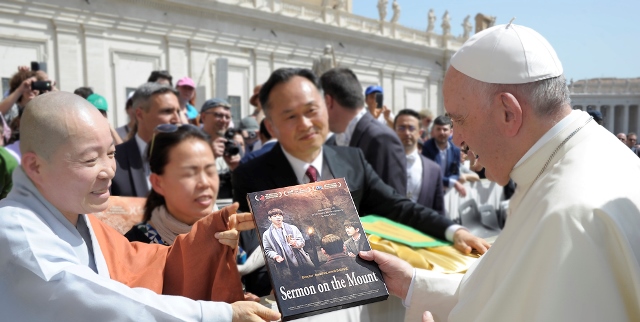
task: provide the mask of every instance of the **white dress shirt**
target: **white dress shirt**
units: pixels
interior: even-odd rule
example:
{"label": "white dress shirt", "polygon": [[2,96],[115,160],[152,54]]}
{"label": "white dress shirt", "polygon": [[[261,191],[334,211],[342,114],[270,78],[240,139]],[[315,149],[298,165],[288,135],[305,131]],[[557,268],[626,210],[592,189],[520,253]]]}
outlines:
{"label": "white dress shirt", "polygon": [[357,124],[367,111],[368,109],[362,108],[358,113],[349,123],[345,131],[346,132],[335,134],[336,138],[336,145],[341,146],[349,146],[349,144],[356,126]]}
{"label": "white dress shirt", "polygon": [[305,184],[310,182],[310,178],[305,175],[306,171],[311,164],[316,168],[317,172],[317,179],[321,180],[322,175],[323,161],[323,151],[321,147],[320,152],[316,158],[310,163],[297,159],[286,151],[280,146],[287,159],[293,170],[299,184]]}
{"label": "white dress shirt", "polygon": [[423,173],[423,169],[421,159],[416,148],[412,153],[406,155],[407,161],[407,197],[414,202],[417,202],[417,200],[421,191]]}

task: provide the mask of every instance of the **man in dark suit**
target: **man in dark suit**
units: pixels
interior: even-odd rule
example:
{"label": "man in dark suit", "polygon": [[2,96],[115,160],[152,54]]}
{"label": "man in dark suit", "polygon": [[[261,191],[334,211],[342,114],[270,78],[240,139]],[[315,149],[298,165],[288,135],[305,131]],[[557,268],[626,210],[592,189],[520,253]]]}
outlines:
{"label": "man in dark suit", "polygon": [[455,188],[462,197],[466,196],[466,190],[462,184],[458,181],[460,176],[460,149],[453,144],[449,139],[451,135],[451,119],[446,116],[442,115],[435,118],[432,133],[432,138],[425,142],[422,149],[422,154],[426,157],[440,165],[442,177],[443,186],[447,188]]}
{"label": "man in dark suit", "polygon": [[405,195],[407,181],[406,160],[402,144],[392,129],[376,120],[364,107],[364,98],[361,85],[353,72],[346,68],[334,68],[324,73],[320,79],[329,118],[329,130],[335,133],[335,144],[342,146],[358,147],[363,151],[365,158],[382,180],[395,189],[400,194]]}
{"label": "man in dark suit", "polygon": [[[469,253],[473,247],[481,253],[485,252],[488,245],[485,241],[474,236],[461,226],[455,225],[448,219],[434,211],[409,200],[384,183],[365,159],[361,150],[349,147],[331,146],[323,146],[328,130],[327,109],[320,94],[316,76],[310,70],[304,69],[283,68],[275,71],[263,86],[259,96],[265,115],[267,129],[279,142],[271,151],[238,167],[233,174],[234,198],[240,204],[239,211],[248,211],[247,193],[334,178],[345,178],[359,214],[364,215],[374,213],[413,227],[435,237],[452,241],[458,250]],[[248,291],[259,296],[268,295],[271,289],[266,269],[262,268],[245,276],[245,284]],[[241,246],[248,252],[255,251],[259,244],[257,233],[253,230],[241,234]]]}
{"label": "man in dark suit", "polygon": [[147,146],[153,137],[156,126],[160,124],[170,123],[175,124],[179,123],[179,109],[178,92],[170,86],[153,83],[147,83],[140,86],[133,95],[132,99],[138,126],[137,132],[133,138],[117,146],[115,155],[117,170],[111,186],[111,194],[115,196],[129,196],[146,197],[150,188],[148,180],[150,172],[146,156]]}
{"label": "man in dark suit", "polygon": [[414,110],[408,109],[400,110],[394,120],[394,128],[405,149],[407,161],[407,197],[413,201],[444,214],[444,196],[441,170],[439,165],[423,156],[418,153],[418,147],[420,136],[420,114]]}

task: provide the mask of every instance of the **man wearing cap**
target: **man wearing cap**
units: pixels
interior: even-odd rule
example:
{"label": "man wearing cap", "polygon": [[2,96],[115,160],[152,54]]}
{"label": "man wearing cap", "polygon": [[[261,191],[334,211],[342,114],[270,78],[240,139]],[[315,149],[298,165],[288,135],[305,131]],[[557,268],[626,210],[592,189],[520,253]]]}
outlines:
{"label": "man wearing cap", "polygon": [[193,98],[195,94],[195,83],[191,78],[187,77],[182,77],[176,84],[176,88],[179,94],[178,99],[179,99],[180,109],[181,123],[184,124],[190,123],[194,123],[198,115],[198,112],[193,105],[190,104],[190,102]]}
{"label": "man wearing cap", "polygon": [[117,196],[129,196],[146,197],[150,188],[149,176],[150,172],[147,155],[147,146],[152,140],[157,125],[169,123],[176,124],[180,123],[178,96],[178,92],[170,86],[154,83],[145,83],[138,88],[132,98],[137,124],[137,132],[133,138],[116,146],[116,160],[117,170],[111,186],[111,194]]}
{"label": "man wearing cap", "polygon": [[596,110],[590,110],[589,109],[588,114],[593,117],[594,120],[597,124],[602,125],[603,121],[603,117],[601,112]]}
{"label": "man wearing cap", "polygon": [[378,252],[361,253],[361,257],[379,262],[389,290],[403,299],[408,307],[407,320],[417,320],[427,308],[438,321],[633,321],[640,316],[640,197],[632,178],[640,178],[640,161],[608,131],[597,124],[588,113],[572,109],[561,63],[552,47],[541,35],[531,29],[511,24],[489,28],[474,35],[454,55],[443,82],[444,106],[454,123],[454,143],[478,154],[478,160],[486,169],[486,177],[504,186],[511,178],[518,185],[510,201],[506,226],[488,252],[468,270],[462,279],[412,268],[397,258]]}
{"label": "man wearing cap", "polygon": [[383,88],[378,85],[373,85],[366,88],[365,93],[365,102],[368,110],[370,114],[382,124],[389,126],[391,128],[393,128],[393,121],[395,117],[392,112],[388,109],[386,105],[378,106],[376,99],[376,93],[383,95],[384,93]]}
{"label": "man wearing cap", "polygon": [[[245,145],[245,151],[250,152],[257,148],[258,150],[261,146],[258,134],[259,130],[259,126],[256,120],[253,116],[247,116],[240,121],[239,128],[243,137]],[[258,146],[256,147],[256,143]]]}
{"label": "man wearing cap", "polygon": [[225,154],[225,141],[226,143],[225,133],[229,129],[232,116],[230,110],[231,106],[226,100],[217,98],[206,100],[201,109],[201,121],[203,129],[210,137],[216,159],[216,167],[220,179],[219,198],[231,198],[231,173],[239,164],[241,158],[240,154],[230,155]]}
{"label": "man wearing cap", "polygon": [[[99,110],[102,115],[107,119],[108,104],[105,98],[100,95],[95,93],[91,93],[86,99]],[[114,128],[109,124],[112,136],[116,145],[124,142],[120,137],[120,136]]]}
{"label": "man wearing cap", "polygon": [[406,159],[403,144],[391,128],[380,123],[364,108],[364,101],[362,93],[362,87],[356,75],[348,68],[334,68],[324,73],[320,79],[329,118],[329,130],[335,134],[335,144],[341,146],[348,146],[360,148],[364,154],[367,161],[382,180],[388,185],[392,187],[401,195],[407,195],[407,185]]}

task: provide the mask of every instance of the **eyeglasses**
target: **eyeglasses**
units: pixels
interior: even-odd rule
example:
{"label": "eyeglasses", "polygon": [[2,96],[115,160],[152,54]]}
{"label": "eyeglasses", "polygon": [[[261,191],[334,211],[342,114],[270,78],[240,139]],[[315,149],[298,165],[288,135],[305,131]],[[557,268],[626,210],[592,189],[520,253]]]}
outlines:
{"label": "eyeglasses", "polygon": [[221,113],[213,112],[209,112],[211,113],[204,113],[206,114],[210,114],[214,116],[215,118],[220,119],[230,120],[232,117],[229,115]]}
{"label": "eyeglasses", "polygon": [[150,147],[148,151],[149,156],[148,157],[150,161],[151,157],[153,151],[156,134],[161,133],[173,133],[181,129],[186,127],[195,129],[200,130],[198,127],[192,124],[185,124],[179,125],[173,124],[167,123],[169,124],[161,124],[157,126],[154,130],[153,136],[152,138]]}
{"label": "eyeglasses", "polygon": [[401,125],[397,127],[397,131],[404,132],[407,130],[410,130],[408,131],[412,132],[416,131],[416,127],[412,126],[407,126]]}

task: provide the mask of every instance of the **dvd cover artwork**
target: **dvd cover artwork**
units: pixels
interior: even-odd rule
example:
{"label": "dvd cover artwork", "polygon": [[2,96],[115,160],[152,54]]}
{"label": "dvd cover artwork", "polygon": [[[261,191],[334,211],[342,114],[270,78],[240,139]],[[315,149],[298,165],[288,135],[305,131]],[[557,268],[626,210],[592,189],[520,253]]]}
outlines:
{"label": "dvd cover artwork", "polygon": [[383,300],[387,299],[388,293],[377,264],[363,260],[357,256],[359,251],[371,249],[344,178],[342,178],[251,193],[247,196],[255,221],[278,306],[284,321]]}

